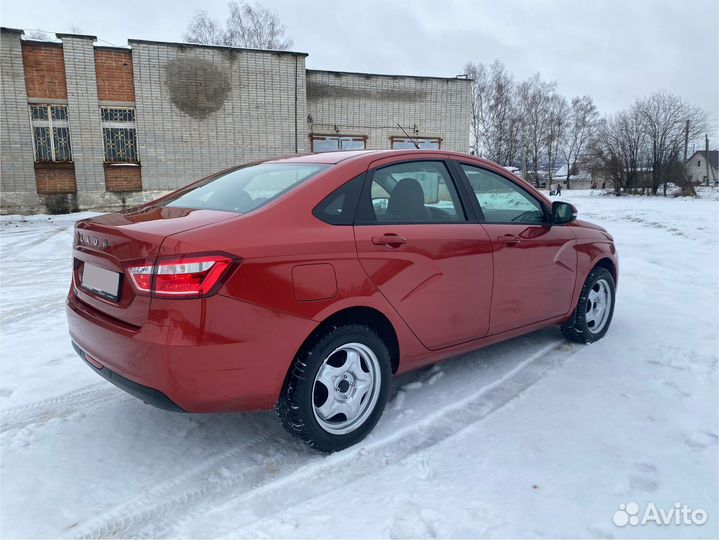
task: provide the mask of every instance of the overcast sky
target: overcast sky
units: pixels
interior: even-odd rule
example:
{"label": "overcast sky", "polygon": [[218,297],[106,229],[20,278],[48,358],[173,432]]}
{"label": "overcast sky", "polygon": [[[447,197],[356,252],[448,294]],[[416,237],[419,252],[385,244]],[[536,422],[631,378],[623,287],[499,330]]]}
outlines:
{"label": "overcast sky", "polygon": [[[470,1],[414,0],[309,1],[291,0],[267,0],[263,3],[277,12],[294,42],[292,49],[309,53],[307,64],[309,68],[399,74],[450,76],[458,75],[467,61],[490,63],[499,58],[517,78],[526,78],[538,70],[545,79],[557,81],[559,90],[567,96],[590,94],[604,114],[631,104],[634,98],[664,88],[707,110],[713,126],[709,131],[716,148],[719,111],[719,2],[715,0],[481,0]],[[112,44],[126,46],[128,38],[179,41],[190,17],[199,8],[224,21],[228,12],[226,0],[74,0],[1,0],[0,25],[57,32],[69,31],[72,26]]]}

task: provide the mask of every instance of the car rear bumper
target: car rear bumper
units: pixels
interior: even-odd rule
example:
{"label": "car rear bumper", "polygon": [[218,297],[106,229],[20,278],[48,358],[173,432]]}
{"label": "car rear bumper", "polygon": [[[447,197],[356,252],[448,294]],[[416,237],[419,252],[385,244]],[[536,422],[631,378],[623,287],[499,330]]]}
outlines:
{"label": "car rear bumper", "polygon": [[273,407],[279,395],[287,371],[296,353],[304,340],[316,326],[316,321],[275,311],[217,294],[207,299],[177,301],[153,300],[146,323],[138,328],[110,318],[79,300],[71,289],[67,303],[68,324],[73,345],[83,358],[97,373],[124,390],[148,403],[167,409],[191,412],[215,412],[265,410]]}
{"label": "car rear bumper", "polygon": [[72,344],[75,350],[82,359],[98,374],[119,388],[131,395],[142,400],[146,403],[161,409],[176,412],[183,412],[185,411],[164,394],[158,390],[137,383],[122,376],[97,362],[94,358],[88,358],[87,354],[73,341]]}

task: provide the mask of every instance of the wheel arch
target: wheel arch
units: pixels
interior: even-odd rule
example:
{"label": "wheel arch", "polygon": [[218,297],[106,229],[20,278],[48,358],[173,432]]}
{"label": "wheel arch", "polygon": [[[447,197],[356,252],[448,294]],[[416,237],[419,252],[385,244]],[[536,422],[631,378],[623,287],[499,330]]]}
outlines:
{"label": "wheel arch", "polygon": [[396,373],[399,367],[400,351],[399,341],[396,330],[390,320],[380,311],[375,308],[364,306],[353,306],[341,309],[325,318],[308,336],[299,348],[298,352],[309,346],[320,335],[329,327],[335,327],[347,324],[365,324],[378,333],[389,349],[392,373]]}
{"label": "wheel arch", "polygon": [[617,267],[615,262],[611,258],[607,257],[602,257],[596,261],[592,267],[592,270],[598,267],[606,268],[611,274],[616,286],[618,280]]}

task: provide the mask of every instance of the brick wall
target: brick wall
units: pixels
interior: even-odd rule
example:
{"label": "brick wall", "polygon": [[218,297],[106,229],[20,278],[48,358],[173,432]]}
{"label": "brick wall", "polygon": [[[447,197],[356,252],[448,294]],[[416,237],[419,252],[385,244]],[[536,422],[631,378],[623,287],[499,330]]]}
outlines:
{"label": "brick wall", "polygon": [[[22,54],[27,95],[29,100],[47,100],[47,102],[67,102],[67,86],[64,57],[62,44],[49,42],[22,41]],[[74,164],[58,163],[38,163],[34,165],[35,173],[35,190],[39,195],[68,193],[75,193],[77,189],[74,168]]]}
{"label": "brick wall", "polygon": [[67,100],[67,92],[63,49],[61,44],[23,41],[22,46],[22,57],[23,61],[27,96],[31,98],[42,98]]}
{"label": "brick wall", "polygon": [[76,193],[77,189],[74,168],[72,164],[45,164],[35,163],[36,188],[38,194]]}
{"label": "brick wall", "polygon": [[68,113],[73,160],[78,188],[78,200],[81,206],[90,206],[90,202],[105,192],[104,169],[104,154],[95,65],[94,36],[71,34],[57,34],[58,38],[62,39],[68,91]]}
{"label": "brick wall", "polygon": [[98,99],[104,101],[135,102],[135,95],[133,75],[132,54],[130,50],[101,48],[95,47],[95,63]]}
{"label": "brick wall", "polygon": [[[50,209],[49,199],[73,199],[73,208],[87,209],[140,202],[157,193],[175,189],[217,170],[250,161],[309,151],[311,133],[334,135],[336,125],[342,135],[357,135],[366,138],[368,148],[389,148],[391,136],[404,137],[396,122],[410,130],[416,125],[420,137],[440,137],[442,149],[467,151],[468,142],[471,83],[464,80],[421,77],[389,76],[306,70],[304,53],[254,50],[130,40],[131,50],[114,47],[94,47],[95,37],[73,34],[56,34],[63,44],[21,40],[22,31],[3,28],[0,55],[2,76],[0,80],[0,208],[1,212]],[[73,164],[35,164],[28,103],[67,103]],[[105,165],[100,105],[130,106],[135,104],[138,150],[141,166]],[[308,112],[314,120],[308,124]]]}
{"label": "brick wall", "polygon": [[366,148],[371,149],[391,149],[391,137],[406,137],[396,124],[400,124],[412,135],[411,129],[416,125],[419,132],[418,137],[441,137],[441,149],[468,152],[469,123],[471,103],[471,81],[459,79],[392,76],[307,70],[307,94],[308,112],[313,118],[312,131],[317,134],[334,135],[336,125],[340,130],[340,135],[354,135],[367,137]]}
{"label": "brick wall", "polygon": [[105,180],[107,192],[122,192],[141,191],[142,187],[141,170],[139,166],[127,165],[109,165],[105,167]]}
{"label": "brick wall", "polygon": [[143,188],[153,190],[175,189],[224,168],[255,160],[307,151],[307,112],[305,94],[305,54],[180,45],[131,40],[136,98],[138,149],[142,166]]}
{"label": "brick wall", "polygon": [[0,197],[0,208],[4,211],[17,211],[22,208],[36,206],[42,203],[36,195],[32,136],[29,121],[28,106],[22,56],[21,31],[2,29],[0,33]]}

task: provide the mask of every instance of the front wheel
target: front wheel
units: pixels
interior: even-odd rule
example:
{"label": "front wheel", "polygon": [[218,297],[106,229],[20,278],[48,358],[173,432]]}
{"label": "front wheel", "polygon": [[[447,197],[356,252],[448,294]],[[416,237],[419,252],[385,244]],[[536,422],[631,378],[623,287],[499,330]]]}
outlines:
{"label": "front wheel", "polygon": [[565,337],[573,341],[581,343],[590,343],[602,338],[607,332],[613,316],[615,300],[615,283],[611,274],[605,267],[595,267],[587,278],[581,292],[577,307],[571,319],[561,327]]}
{"label": "front wheel", "polygon": [[381,416],[387,401],[391,375],[390,355],[387,347],[380,337],[368,326],[352,324],[330,329],[297,355],[277,403],[276,410],[286,429],[312,447],[325,452],[339,451],[360,441],[372,430]]}

